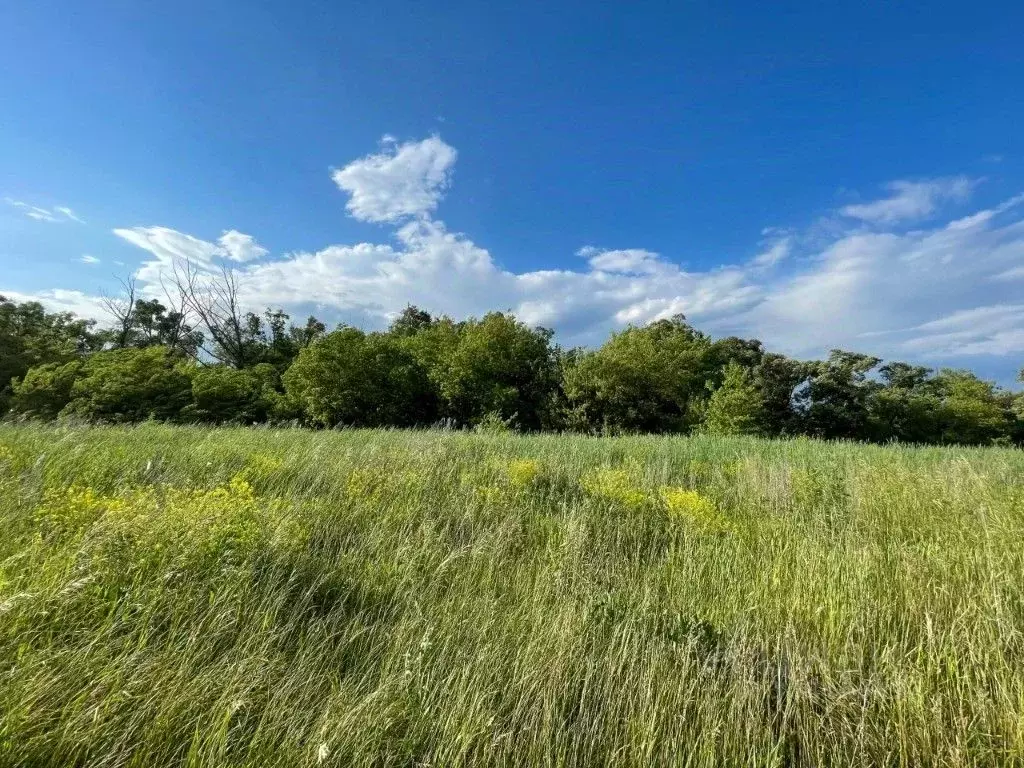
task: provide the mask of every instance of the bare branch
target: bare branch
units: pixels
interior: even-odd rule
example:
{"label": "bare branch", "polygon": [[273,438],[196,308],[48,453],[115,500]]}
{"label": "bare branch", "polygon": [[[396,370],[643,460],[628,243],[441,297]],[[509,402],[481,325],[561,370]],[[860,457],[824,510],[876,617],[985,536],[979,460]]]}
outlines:
{"label": "bare branch", "polygon": [[128,345],[137,297],[137,285],[134,275],[126,278],[117,278],[122,290],[120,296],[101,295],[101,304],[113,320],[114,331],[113,342],[114,348],[123,348]]}

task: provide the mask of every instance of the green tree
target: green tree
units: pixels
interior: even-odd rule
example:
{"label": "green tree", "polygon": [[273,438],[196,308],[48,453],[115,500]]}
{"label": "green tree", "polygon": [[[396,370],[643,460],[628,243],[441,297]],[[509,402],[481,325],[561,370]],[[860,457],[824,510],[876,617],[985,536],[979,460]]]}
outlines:
{"label": "green tree", "polygon": [[122,290],[121,295],[103,298],[103,304],[109,317],[109,327],[98,334],[106,346],[115,349],[165,346],[186,357],[195,358],[203,342],[203,334],[191,327],[186,318],[184,306],[177,310],[169,310],[159,300],[140,298],[134,277],[121,281]]}
{"label": "green tree", "polygon": [[867,399],[868,417],[868,434],[871,439],[880,442],[896,441],[915,443],[937,442],[939,438],[939,413],[941,401],[934,388],[931,369],[902,362],[891,362],[878,369],[884,386],[874,388]]}
{"label": "green tree", "polygon": [[765,435],[777,435],[799,433],[802,428],[800,417],[795,408],[795,394],[798,388],[806,382],[810,369],[808,364],[777,353],[765,353],[752,370],[752,382],[760,394],[764,409],[762,425]]}
{"label": "green tree", "polygon": [[356,328],[347,327],[336,330],[302,350],[283,378],[286,395],[311,424],[328,427],[343,425],[372,427],[383,426],[408,426],[433,422],[437,417],[436,398],[426,371],[413,355],[389,335],[377,333],[367,334]]}
{"label": "green tree", "polygon": [[557,377],[555,358],[550,342],[552,334],[551,330],[530,328],[508,314],[495,312],[462,324],[452,345],[434,360],[434,375],[444,402],[445,415],[462,425],[475,425],[489,413],[522,429],[540,429],[548,418]]}
{"label": "green tree", "polygon": [[681,315],[668,320],[661,320],[642,328],[632,327],[614,335],[598,350],[580,355],[566,367],[564,385],[572,426],[580,429],[649,432],[682,431],[696,424],[707,391],[704,384],[713,368],[711,357],[712,346],[708,337],[691,327]]}
{"label": "green tree", "polygon": [[704,424],[704,429],[710,434],[721,435],[758,434],[762,431],[765,414],[764,403],[760,393],[752,381],[751,373],[734,360],[725,366],[722,384],[713,391],[707,406]]}
{"label": "green tree", "polygon": [[179,355],[173,350],[163,347],[150,347],[142,349],[127,349],[98,352],[86,358],[71,391],[72,399],[62,412],[92,419],[121,422],[141,421],[150,418],[162,420],[175,420],[191,400],[191,382]]}
{"label": "green tree", "polygon": [[0,295],[0,415],[8,409],[12,392],[13,380],[24,376],[32,367],[44,364],[69,362],[99,347],[102,342],[92,331],[93,322],[76,318],[70,313],[49,313],[37,302],[19,303]]}
{"label": "green tree", "polygon": [[1013,416],[1010,403],[992,383],[982,380],[968,370],[944,369],[935,378],[933,384],[941,399],[939,414],[940,442],[982,445],[1009,438],[1013,430]]}
{"label": "green tree", "polygon": [[46,416],[63,415],[76,415],[91,419],[119,422],[139,421],[150,418],[174,421],[191,400],[191,383],[186,369],[175,352],[165,347],[149,347],[142,349],[120,349],[97,352],[82,360],[64,364],[48,364],[31,369],[14,388],[14,407],[20,412]]}
{"label": "green tree", "polygon": [[[1012,396],[1011,403],[1011,410],[1014,415],[1013,434],[1013,442],[1019,445],[1024,443],[1024,390]],[[1024,384],[1024,368],[1022,368],[1017,377],[1018,382]]]}
{"label": "green tree", "polygon": [[41,418],[56,418],[72,399],[72,389],[74,384],[81,375],[83,363],[80,359],[65,363],[48,363],[30,368],[22,379],[13,381],[11,408],[14,412]]}
{"label": "green tree", "polygon": [[435,321],[429,313],[411,304],[410,303],[390,325],[388,332],[396,336],[405,337],[413,336],[430,327]]}
{"label": "green tree", "polygon": [[811,372],[806,384],[796,395],[801,411],[804,428],[813,436],[828,439],[864,439],[868,437],[869,412],[868,407],[870,396],[879,385],[867,376],[882,361],[878,358],[836,349],[832,351],[827,361],[814,363],[810,366]]}
{"label": "green tree", "polygon": [[182,418],[189,421],[205,421],[217,423],[263,423],[282,415],[282,396],[280,392],[280,375],[274,366],[268,363],[263,363],[250,368],[240,370],[221,365],[205,366],[194,366],[190,368],[192,403],[182,410]]}

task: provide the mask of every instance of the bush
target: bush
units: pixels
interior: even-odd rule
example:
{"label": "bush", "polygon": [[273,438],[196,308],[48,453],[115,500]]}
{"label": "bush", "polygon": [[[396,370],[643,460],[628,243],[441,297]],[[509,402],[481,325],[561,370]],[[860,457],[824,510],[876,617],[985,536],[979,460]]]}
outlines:
{"label": "bush", "polygon": [[89,418],[119,422],[144,420],[150,418],[161,420],[174,420],[191,401],[191,379],[179,358],[164,347],[151,347],[143,349],[123,349],[100,352],[88,357],[81,365],[81,371],[71,387],[71,400],[61,412]]}
{"label": "bush", "polygon": [[340,425],[372,427],[383,426],[407,426],[430,423],[437,418],[436,396],[425,369],[396,339],[384,334],[366,334],[357,328],[343,328],[329,334],[302,351],[282,379],[287,397],[310,424],[328,427]]}
{"label": "bush", "polygon": [[18,413],[46,418],[55,418],[68,404],[72,398],[72,387],[82,372],[84,362],[74,361],[67,363],[50,363],[30,368],[22,380],[14,380],[13,387],[12,410]]}
{"label": "bush", "polygon": [[182,416],[185,420],[199,421],[244,423],[265,422],[283,415],[282,397],[279,391],[280,377],[274,366],[267,362],[248,369],[239,370],[223,366],[201,366],[190,369],[192,404],[183,409]]}

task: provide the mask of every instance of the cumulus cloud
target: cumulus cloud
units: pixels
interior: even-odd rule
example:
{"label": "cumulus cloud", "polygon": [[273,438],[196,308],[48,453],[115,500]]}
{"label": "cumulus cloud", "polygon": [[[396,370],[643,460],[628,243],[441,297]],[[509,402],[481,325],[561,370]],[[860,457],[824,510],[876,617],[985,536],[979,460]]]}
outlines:
{"label": "cumulus cloud", "polygon": [[65,206],[57,206],[51,209],[41,207],[7,197],[3,201],[10,206],[18,210],[28,217],[38,221],[53,223],[58,223],[69,220],[79,223],[86,223],[75,214],[73,210]]}
{"label": "cumulus cloud", "polygon": [[947,316],[1014,301],[1014,285],[992,280],[1024,262],[1024,222],[1017,207],[1003,204],[933,228],[906,233],[852,232],[841,235],[821,250],[809,254],[803,268],[776,281],[767,288],[764,300],[748,312],[730,320],[731,326],[746,332],[760,332],[762,338],[775,339],[794,353],[819,354],[829,346],[845,346],[895,356],[936,359],[968,354],[1012,354],[1020,351],[1012,334],[997,334],[991,326],[977,327],[974,338],[943,336],[931,322]]}
{"label": "cumulus cloud", "polygon": [[242,263],[258,259],[268,255],[269,251],[258,244],[253,236],[232,229],[224,232],[218,240],[224,256],[231,261]]}
{"label": "cumulus cloud", "polygon": [[977,182],[966,177],[959,176],[919,181],[896,180],[887,184],[886,188],[891,193],[889,197],[866,203],[846,205],[840,209],[841,215],[874,224],[894,224],[899,222],[921,220],[933,214],[941,201],[962,201],[967,199]]}
{"label": "cumulus cloud", "polygon": [[448,185],[457,155],[456,150],[436,136],[421,141],[396,144],[391,136],[385,136],[382,141],[383,149],[380,153],[366,156],[332,172],[332,178],[339,188],[350,195],[347,210],[357,219],[373,222],[395,222],[412,217],[422,216],[435,210]]}
{"label": "cumulus cloud", "polygon": [[[712,269],[688,270],[681,265],[686,254],[665,255],[641,248],[605,250],[590,246],[579,249],[579,267],[514,272],[465,234],[452,231],[432,214],[448,183],[456,151],[435,137],[416,143],[385,142],[381,153],[360,159],[333,174],[339,186],[350,194],[349,209],[356,219],[391,223],[391,237],[381,241],[330,245],[318,250],[273,256],[251,236],[232,229],[208,240],[165,227],[136,227],[114,230],[118,236],[150,253],[136,277],[153,292],[160,287],[159,276],[182,258],[204,271],[231,263],[239,272],[243,301],[252,309],[273,306],[381,328],[409,302],[435,313],[463,317],[493,310],[511,310],[527,323],[555,328],[562,344],[595,344],[625,324],[643,324],[680,313],[716,336],[731,334],[760,338],[771,348],[802,357],[820,356],[834,346],[933,364],[967,355],[1017,355],[1024,351],[1024,305],[1020,304],[1019,281],[1024,275],[1024,195],[908,232],[898,224],[938,211],[938,202],[964,198],[971,184],[963,179],[892,183],[893,197],[838,212],[856,220],[834,218],[828,232],[767,229],[758,255],[731,259]],[[63,295],[86,307],[88,297]]]}

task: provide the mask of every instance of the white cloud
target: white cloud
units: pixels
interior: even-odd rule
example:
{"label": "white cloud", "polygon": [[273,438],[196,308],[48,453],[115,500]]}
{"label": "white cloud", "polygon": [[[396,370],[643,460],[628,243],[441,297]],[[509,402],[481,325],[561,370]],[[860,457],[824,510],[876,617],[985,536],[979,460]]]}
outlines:
{"label": "white cloud", "polygon": [[72,211],[69,207],[63,206],[58,206],[54,208],[54,211],[61,213],[69,219],[76,222],[85,224],[85,222]]}
{"label": "white cloud", "polygon": [[578,255],[585,257],[593,270],[613,273],[636,274],[649,274],[659,271],[660,265],[658,254],[642,249],[608,250],[601,251],[591,246],[587,246],[578,251]]}
{"label": "white cloud", "polygon": [[245,234],[232,229],[224,232],[218,240],[226,258],[233,261],[242,263],[262,258],[269,253],[267,249],[259,245],[251,235]]}
{"label": "white cloud", "polygon": [[407,218],[426,215],[435,209],[450,181],[451,171],[457,156],[456,150],[436,136],[420,141],[396,145],[392,137],[386,135],[382,140],[383,151],[357,160],[342,168],[333,171],[332,178],[339,188],[350,194],[347,210],[357,219],[375,222],[396,222]]}
{"label": "white cloud", "polygon": [[135,277],[145,283],[158,284],[162,276],[173,272],[174,266],[187,261],[202,270],[208,270],[214,267],[218,259],[239,262],[244,262],[261,258],[269,253],[264,247],[260,246],[252,236],[233,230],[226,230],[215,243],[203,240],[167,227],[135,227],[113,229],[115,235],[151,253],[155,258],[142,264]]}
{"label": "white cloud", "polygon": [[84,224],[85,222],[80,218],[69,208],[65,206],[57,206],[51,209],[35,206],[19,200],[15,200],[7,197],[4,202],[18,210],[28,217],[38,221],[53,223],[58,223],[69,220]]}
{"label": "white cloud", "polygon": [[936,356],[953,356],[1019,353],[1024,352],[1024,304],[996,304],[957,311],[913,328],[914,336],[903,345],[910,351]]}
{"label": "white cloud", "polygon": [[203,271],[233,263],[240,274],[244,301],[252,310],[272,305],[380,328],[408,303],[459,318],[507,308],[529,323],[554,327],[562,344],[599,344],[611,330],[683,313],[695,324],[716,336],[735,334],[762,339],[769,348],[802,357],[820,356],[833,346],[930,363],[967,355],[1018,355],[1024,348],[1024,313],[1016,280],[1024,275],[1024,196],[923,228],[905,232],[897,224],[937,209],[937,201],[967,194],[971,182],[944,180],[893,183],[895,204],[858,210],[857,223],[829,216],[830,227],[813,226],[806,232],[766,228],[761,253],[751,259],[735,259],[713,269],[687,270],[680,265],[686,254],[663,255],[641,248],[609,250],[582,247],[580,268],[515,272],[503,268],[490,252],[431,216],[450,175],[456,152],[436,138],[394,146],[334,173],[336,182],[350,194],[349,208],[355,218],[393,223],[391,240],[331,245],[318,250],[273,257],[251,236],[229,229],[212,242],[164,227],[137,227],[114,230],[117,235],[151,254],[136,275],[146,290],[158,291],[160,275],[178,259],[189,259]]}
{"label": "white cloud", "polygon": [[899,180],[888,183],[885,187],[892,193],[889,197],[867,203],[846,205],[840,209],[841,215],[874,224],[893,224],[904,221],[912,221],[926,218],[935,212],[939,203],[946,200],[957,201],[966,200],[977,182],[966,177],[960,176],[920,181]]}
{"label": "white cloud", "polygon": [[793,245],[791,237],[786,236],[777,240],[753,259],[752,264],[757,267],[765,268],[774,266],[784,260],[791,254]]}
{"label": "white cloud", "polygon": [[[415,219],[396,223],[393,242],[340,245],[242,265],[244,299],[252,306],[318,307],[319,311],[378,328],[410,301],[433,312],[460,317],[509,308],[527,322],[555,327],[563,344],[598,343],[612,330],[629,323],[641,324],[680,313],[717,336],[731,333],[762,338],[769,346],[799,356],[820,356],[833,346],[864,350],[890,357],[928,358],[947,355],[1015,353],[1017,345],[1013,322],[1003,332],[986,325],[953,335],[928,324],[944,316],[985,306],[1014,305],[1010,276],[1024,263],[1024,221],[1019,212],[1023,196],[932,228],[901,232],[834,228],[822,246],[820,232],[803,240],[793,233],[770,228],[767,248],[753,260],[702,271],[687,271],[676,261],[644,249],[601,250],[589,246],[578,250],[586,268],[509,272],[464,234],[451,232],[421,206]],[[120,236],[148,250],[156,257],[142,266],[138,277],[149,282],[175,258],[187,257],[204,269],[231,255],[223,235],[218,245],[163,227],[117,230]],[[398,185],[374,198],[378,211],[409,210],[405,186]],[[246,244],[243,253],[264,252],[249,236],[234,232],[233,241]]]}
{"label": "white cloud", "polygon": [[27,216],[38,221],[56,222],[58,219],[51,211],[31,205],[22,201],[5,198],[5,202],[9,205],[19,210]]}
{"label": "white cloud", "polygon": [[79,259],[80,262],[84,264],[91,265],[99,264],[101,260],[98,258],[89,254],[83,254]]}
{"label": "white cloud", "polygon": [[101,297],[89,295],[81,291],[60,289],[45,290],[33,293],[27,293],[0,289],[0,295],[19,303],[36,301],[40,303],[50,312],[71,312],[80,317],[103,320],[107,317]]}
{"label": "white cloud", "polygon": [[1021,201],[1015,197],[1012,205],[1003,204],[928,230],[905,233],[852,231],[838,236],[826,247],[809,255],[803,268],[765,287],[765,299],[750,311],[730,320],[728,327],[757,335],[795,354],[817,355],[835,345],[889,356],[937,360],[943,357],[978,354],[1012,354],[1018,351],[1012,334],[996,333],[994,327],[976,328],[974,336],[942,336],[932,321],[1001,304],[1015,304],[1014,285],[994,282],[993,278],[1024,262],[1024,221],[1017,207]]}
{"label": "white cloud", "polygon": [[994,276],[995,277],[992,279],[1009,281],[1010,280],[1024,280],[1024,265],[1012,268],[1011,268]]}

